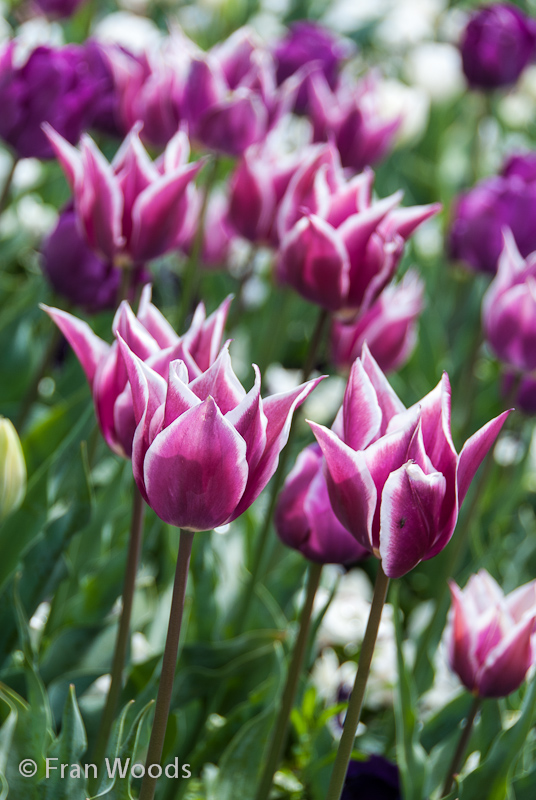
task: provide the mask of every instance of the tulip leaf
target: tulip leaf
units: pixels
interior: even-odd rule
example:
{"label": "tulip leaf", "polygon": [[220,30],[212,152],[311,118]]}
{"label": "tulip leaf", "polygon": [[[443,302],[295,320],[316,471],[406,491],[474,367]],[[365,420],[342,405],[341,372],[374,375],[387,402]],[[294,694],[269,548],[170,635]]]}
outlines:
{"label": "tulip leaf", "polygon": [[416,711],[416,700],[415,687],[412,681],[411,675],[405,664],[403,652],[402,630],[400,618],[401,614],[398,601],[398,585],[394,584],[392,595],[392,602],[394,609],[394,620],[396,637],[398,678],[395,694],[395,714],[397,745],[396,744],[397,759],[404,791],[404,800],[421,800],[425,796],[424,789],[428,771],[427,756],[426,752],[420,743],[418,733],[418,719]]}
{"label": "tulip leaf", "polygon": [[[86,795],[87,774],[79,762],[87,747],[87,739],[84,725],[77,703],[74,687],[71,686],[63,714],[61,732],[47,754],[47,762],[49,766],[48,777],[44,778],[39,787],[41,800],[85,800]],[[63,773],[61,766],[65,764],[70,765]]]}
{"label": "tulip leaf", "polygon": [[536,677],[534,677],[525,694],[522,705],[520,718],[509,728],[502,731],[492,746],[487,757],[479,767],[471,773],[461,782],[459,796],[460,800],[480,800],[484,796],[489,800],[504,800],[508,793],[507,789],[510,775],[516,761],[522,752],[524,744],[536,717]]}

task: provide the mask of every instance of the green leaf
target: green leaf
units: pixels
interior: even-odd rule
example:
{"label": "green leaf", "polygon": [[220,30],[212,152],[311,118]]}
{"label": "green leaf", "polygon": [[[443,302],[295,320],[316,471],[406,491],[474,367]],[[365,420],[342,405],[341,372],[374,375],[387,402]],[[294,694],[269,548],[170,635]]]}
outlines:
{"label": "green leaf", "polygon": [[[74,687],[71,687],[63,713],[61,733],[52,746],[47,756],[50,766],[49,777],[44,779],[39,785],[40,797],[44,800],[85,800],[87,780],[84,770],[80,764],[80,760],[87,747],[87,740],[84,726],[77,702]],[[61,770],[63,764],[69,765],[63,776]]]}
{"label": "green leaf", "polygon": [[459,796],[460,800],[480,800],[485,796],[486,800],[503,800],[508,794],[508,785],[510,775],[515,763],[522,752],[525,741],[535,720],[536,714],[536,676],[529,686],[522,703],[521,714],[516,723],[506,730],[502,731],[492,746],[488,756],[481,765],[461,782]]}

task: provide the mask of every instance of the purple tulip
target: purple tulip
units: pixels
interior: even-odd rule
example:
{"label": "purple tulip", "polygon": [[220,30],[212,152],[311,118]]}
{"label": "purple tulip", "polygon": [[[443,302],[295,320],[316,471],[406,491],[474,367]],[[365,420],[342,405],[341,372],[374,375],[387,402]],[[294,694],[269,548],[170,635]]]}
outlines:
{"label": "purple tulip", "polygon": [[401,795],[399,774],[398,767],[379,755],[371,755],[366,761],[350,761],[341,798],[341,800],[401,800]]}
{"label": "purple tulip", "polygon": [[310,424],[326,459],[326,474],[330,500],[337,517],[365,548],[381,559],[384,572],[390,577],[400,577],[425,560],[437,555],[448,543],[454,531],[460,506],[478,467],[497,436],[509,412],[505,412],[485,425],[466,442],[460,454],[456,453],[450,431],[450,386],[446,372],[436,388],[417,404],[406,410],[365,346],[361,357],[352,367],[342,406],[331,430],[312,422]]}
{"label": "purple tulip", "polygon": [[514,393],[512,402],[516,409],[523,412],[527,415],[532,416],[536,415],[536,377],[532,374],[527,374],[520,377],[518,373],[507,371],[504,375],[502,385],[502,394],[506,397],[512,397],[512,391]]}
{"label": "purple tulip", "polygon": [[69,143],[77,142],[83,130],[91,126],[102,105],[103,99],[109,97],[110,87],[109,78],[97,64],[93,45],[82,46],[70,45],[56,49],[48,46],[39,46],[32,51],[23,65],[16,66],[16,41],[10,41],[0,49],[0,104],[2,111],[0,118],[0,136],[20,157],[53,158],[53,150],[41,127],[44,122],[49,122]]}
{"label": "purple tulip", "polygon": [[482,320],[486,338],[496,356],[507,365],[514,367],[521,371],[531,371],[536,369],[536,253],[531,254],[525,261],[521,256],[510,231],[505,231],[505,244],[499,263],[497,274],[491,283],[483,299],[482,306]]}
{"label": "purple tulip", "polygon": [[293,176],[280,207],[278,223],[281,243],[277,268],[279,281],[289,284],[308,300],[332,311],[367,309],[393,277],[403,253],[405,241],[421,223],[439,211],[439,204],[398,209],[402,196],[400,192],[380,201],[372,201],[373,172],[368,170],[346,182],[336,152],[331,145],[321,145]]}
{"label": "purple tulip", "polygon": [[501,176],[496,176],[483,180],[472,189],[460,196],[455,204],[449,239],[450,256],[461,261],[474,270],[495,273],[503,244],[503,228],[510,228],[520,252],[525,257],[536,250],[536,229],[532,221],[536,213],[536,159],[533,153],[526,156],[515,156],[506,163]]}
{"label": "purple tulip", "polygon": [[35,0],[39,9],[49,17],[59,19],[70,17],[73,14],[83,5],[88,1],[86,0]]}
{"label": "purple tulip", "polygon": [[[122,302],[115,316],[112,327],[113,333],[119,333],[138,357],[147,361],[152,371],[167,378],[170,363],[177,358],[181,359],[191,379],[200,375],[214,362],[220,349],[223,332],[231,298],[227,298],[213,314],[207,318],[203,303],[198,306],[189,330],[181,338],[175,333],[165,318],[151,302],[151,286],[145,286],[142,295],[136,317],[127,302]],[[97,419],[102,433],[109,447],[119,455],[130,459],[132,452],[132,442],[136,426],[131,393],[126,370],[116,342],[110,345],[98,337],[86,323],[67,313],[53,308],[44,307],[70,344],[83,368],[92,391]]]}
{"label": "purple tulip", "polygon": [[284,113],[291,109],[298,86],[298,78],[292,78],[278,89],[275,80],[275,66],[269,53],[259,45],[250,31],[245,28],[237,31],[223,43],[215,47],[209,52],[192,58],[184,92],[184,116],[188,123],[192,138],[211,150],[233,156],[241,155],[250,146],[264,139]]}
{"label": "purple tulip", "polygon": [[74,194],[75,207],[79,221],[89,244],[97,253],[110,260],[125,259],[133,263],[145,262],[179,246],[191,198],[195,190],[192,182],[202,165],[201,161],[188,164],[189,144],[186,134],[181,131],[175,135],[158,161],[152,163],[140,140],[138,129],[133,129],[116,155],[112,164],[108,163],[91,138],[86,135],[82,137],[80,151],[70,145],[49,126],[47,133]]}
{"label": "purple tulip", "polygon": [[527,18],[518,7],[508,4],[493,4],[479,9],[471,18],[464,32],[460,46],[462,57],[463,69],[470,86],[474,88],[493,89],[514,84],[533,56],[536,42],[536,29],[533,21]]}
{"label": "purple tulip", "polygon": [[[309,21],[301,21],[293,24],[285,37],[275,44],[273,51],[277,64],[277,82],[280,86],[284,81],[304,68],[314,63],[315,67],[320,69],[329,87],[335,89],[342,63],[355,52],[355,47],[351,41],[342,38],[316,23]],[[295,101],[295,110],[299,113],[305,113],[308,106],[308,94],[307,85],[302,85]]]}
{"label": "purple tulip", "polygon": [[287,441],[294,411],[310,393],[320,379],[312,380],[291,391],[262,399],[260,395],[260,371],[255,367],[255,384],[247,394],[233,372],[227,345],[223,348],[213,366],[191,382],[185,363],[179,359],[171,362],[167,381],[136,355],[118,335],[119,342],[126,366],[132,391],[137,428],[134,437],[132,458],[134,478],[143,497],[161,519],[177,527],[192,531],[209,530],[234,520],[253,503],[276,470],[280,452]]}
{"label": "purple tulip", "polygon": [[484,569],[470,577],[465,589],[461,590],[454,582],[450,582],[452,604],[448,634],[450,666],[468,690],[481,697],[505,697],[519,687],[536,658],[536,652],[531,643],[532,636],[536,629],[536,580],[528,583],[505,596],[497,583]]}
{"label": "purple tulip", "polygon": [[[43,243],[42,252],[43,256],[42,265],[45,274],[56,291],[71,302],[91,313],[117,306],[121,282],[121,269],[114,267],[110,261],[104,261],[89,248],[85,240],[80,234],[74,209],[70,206],[61,213],[56,227]],[[149,281],[149,275],[141,266],[134,270],[131,288],[132,300],[138,285]]]}
{"label": "purple tulip", "polygon": [[314,131],[314,142],[333,141],[339,151],[342,166],[357,172],[380,161],[392,148],[397,131],[402,121],[401,117],[386,119],[380,112],[377,94],[377,80],[375,74],[370,74],[358,83],[341,82],[335,91],[331,90],[326,80],[321,72],[317,71],[308,77],[310,113]]}
{"label": "purple tulip", "polygon": [[323,458],[320,448],[316,443],[304,449],[299,456],[294,467],[288,476],[279,496],[274,519],[275,527],[280,539],[287,545],[299,551],[311,561],[322,563],[348,564],[365,559],[369,554],[339,522],[331,507],[325,478],[323,472]]}
{"label": "purple tulip", "polygon": [[424,283],[414,271],[408,271],[400,283],[387,286],[368,310],[353,321],[333,320],[331,330],[331,359],[339,370],[348,370],[361,352],[363,346],[366,342],[373,357],[383,372],[395,371],[403,366],[409,358],[416,343],[416,324],[423,307]]}

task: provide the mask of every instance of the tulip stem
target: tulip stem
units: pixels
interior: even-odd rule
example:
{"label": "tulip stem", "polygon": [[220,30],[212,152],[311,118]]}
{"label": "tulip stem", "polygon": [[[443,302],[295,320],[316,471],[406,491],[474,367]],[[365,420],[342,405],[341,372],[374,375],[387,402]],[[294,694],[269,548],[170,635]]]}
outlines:
{"label": "tulip stem", "polygon": [[465,721],[465,724],[460,737],[449,768],[441,797],[444,798],[451,792],[455,778],[463,764],[466,751],[471,735],[476,716],[481,706],[482,698],[478,696],[475,696],[469,713]]}
{"label": "tulip stem", "polygon": [[179,311],[178,326],[177,331],[181,332],[185,326],[188,315],[191,310],[199,281],[199,271],[203,245],[206,219],[209,197],[217,175],[219,159],[215,156],[210,164],[209,171],[204,189],[198,224],[194,237],[190,255],[183,273],[182,294]]}
{"label": "tulip stem", "polygon": [[100,724],[95,752],[93,761],[98,765],[98,771],[106,754],[110,734],[117,708],[122,686],[123,671],[126,659],[129,640],[131,617],[135,588],[135,584],[141,550],[145,503],[136,485],[134,485],[133,503],[129,543],[122,598],[122,606],[111,671],[111,680]]}
{"label": "tulip stem", "polygon": [[[286,446],[281,453],[278,466],[272,481],[269,505],[266,513],[258,540],[252,569],[238,616],[238,632],[245,630],[251,607],[252,600],[256,585],[259,579],[269,538],[270,528],[278,497],[283,481],[290,451],[290,447],[296,426],[296,419],[299,413],[299,408],[295,416],[295,423],[291,426]],[[305,382],[309,378],[315,363],[322,340],[325,327],[331,315],[325,309],[321,309],[310,342],[301,375],[301,383]]]}
{"label": "tulip stem", "polygon": [[389,585],[389,578],[385,575],[380,561],[378,568],[371,607],[359,658],[358,668],[354,685],[349,702],[342,735],[336,757],[327,794],[325,800],[340,800],[360,718],[363,701],[383,609]]}
{"label": "tulip stem", "polygon": [[290,714],[293,707],[299,679],[302,669],[306,651],[315,596],[318,588],[323,564],[311,563],[308,576],[306,596],[300,617],[300,627],[294,646],[291,662],[289,666],[285,688],[280,703],[280,708],[275,727],[272,734],[268,756],[257,793],[256,800],[267,800],[270,791],[275,773],[280,761],[286,743]]}
{"label": "tulip stem", "polygon": [[13,160],[12,164],[6,177],[2,191],[0,195],[0,214],[3,212],[7,204],[11,188],[14,175],[19,159],[15,156]]}
{"label": "tulip stem", "polygon": [[187,530],[180,530],[179,548],[170,615],[156,704],[153,725],[146,759],[145,772],[140,791],[139,800],[153,800],[158,778],[149,774],[152,765],[160,765],[170,708],[178,651],[188,573],[194,533]]}

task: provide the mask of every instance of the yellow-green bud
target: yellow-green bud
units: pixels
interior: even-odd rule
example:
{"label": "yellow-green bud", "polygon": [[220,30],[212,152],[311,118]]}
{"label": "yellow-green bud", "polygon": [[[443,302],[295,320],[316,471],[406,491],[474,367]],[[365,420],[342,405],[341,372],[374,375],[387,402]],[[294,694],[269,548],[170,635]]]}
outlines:
{"label": "yellow-green bud", "polygon": [[9,419],[0,418],[0,521],[20,506],[26,491],[26,466],[20,441],[14,426]]}

